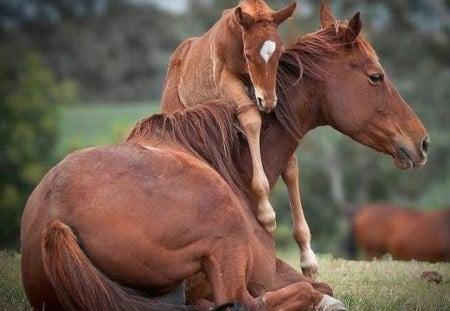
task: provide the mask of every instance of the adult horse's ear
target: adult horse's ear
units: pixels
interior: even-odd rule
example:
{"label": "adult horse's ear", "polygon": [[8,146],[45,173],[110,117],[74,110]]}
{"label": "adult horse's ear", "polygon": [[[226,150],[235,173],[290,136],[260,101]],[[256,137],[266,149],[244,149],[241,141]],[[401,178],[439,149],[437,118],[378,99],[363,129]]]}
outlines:
{"label": "adult horse's ear", "polygon": [[234,14],[238,22],[243,28],[247,29],[251,27],[255,21],[255,19],[249,14],[245,12],[240,8],[242,7],[236,7],[234,11]]}
{"label": "adult horse's ear", "polygon": [[322,4],[320,10],[321,27],[324,28],[326,28],[335,23],[335,19],[336,20],[329,4],[328,1],[324,0]]}
{"label": "adult horse's ear", "polygon": [[347,43],[353,44],[356,39],[358,36],[361,30],[361,25],[360,14],[358,11],[352,18],[349,22],[344,37],[344,42]]}
{"label": "adult horse's ear", "polygon": [[273,20],[278,26],[288,18],[292,16],[296,8],[296,2],[292,2],[291,4],[280,10],[273,13]]}

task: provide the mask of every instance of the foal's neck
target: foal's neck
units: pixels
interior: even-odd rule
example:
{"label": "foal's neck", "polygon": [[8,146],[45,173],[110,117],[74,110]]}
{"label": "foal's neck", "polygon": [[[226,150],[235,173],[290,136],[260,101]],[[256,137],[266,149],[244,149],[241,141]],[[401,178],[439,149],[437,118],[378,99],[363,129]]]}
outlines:
{"label": "foal's neck", "polygon": [[226,66],[234,72],[240,74],[244,72],[246,67],[243,49],[242,28],[234,18],[232,9],[231,11],[225,13],[216,25],[211,30],[212,39],[217,47],[216,51],[224,61]]}

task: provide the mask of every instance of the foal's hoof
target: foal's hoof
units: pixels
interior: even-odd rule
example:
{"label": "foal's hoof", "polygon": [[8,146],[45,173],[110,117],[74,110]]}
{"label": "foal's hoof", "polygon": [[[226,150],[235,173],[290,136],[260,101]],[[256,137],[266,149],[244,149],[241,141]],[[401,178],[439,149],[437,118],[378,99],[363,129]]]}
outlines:
{"label": "foal's hoof", "polygon": [[261,224],[265,229],[267,231],[272,235],[276,228],[276,221],[275,219],[266,221],[261,220],[258,216],[258,219]]}
{"label": "foal's hoof", "polygon": [[324,295],[322,299],[320,301],[316,308],[317,311],[347,311],[347,310],[341,301],[340,301],[335,298],[328,295]]}
{"label": "foal's hoof", "polygon": [[266,211],[265,213],[261,213],[257,215],[257,218],[258,220],[265,229],[271,234],[275,231],[276,227],[276,220],[274,212],[272,208],[270,211]]}
{"label": "foal's hoof", "polygon": [[315,253],[310,249],[301,252],[301,259],[300,266],[304,275],[314,279],[317,277],[318,269],[319,264],[318,263]]}
{"label": "foal's hoof", "polygon": [[318,271],[318,267],[316,266],[311,266],[307,267],[301,267],[303,275],[304,275],[313,279],[316,279],[317,277]]}

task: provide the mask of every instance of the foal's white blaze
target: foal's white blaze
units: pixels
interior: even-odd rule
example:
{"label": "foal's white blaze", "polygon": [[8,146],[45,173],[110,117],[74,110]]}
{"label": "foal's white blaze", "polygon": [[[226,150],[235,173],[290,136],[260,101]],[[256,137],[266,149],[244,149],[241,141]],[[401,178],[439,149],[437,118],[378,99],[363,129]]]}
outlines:
{"label": "foal's white blaze", "polygon": [[265,41],[261,48],[260,53],[261,57],[265,60],[266,63],[268,63],[271,57],[275,51],[276,49],[276,44],[275,42],[271,40],[266,40],[268,41]]}

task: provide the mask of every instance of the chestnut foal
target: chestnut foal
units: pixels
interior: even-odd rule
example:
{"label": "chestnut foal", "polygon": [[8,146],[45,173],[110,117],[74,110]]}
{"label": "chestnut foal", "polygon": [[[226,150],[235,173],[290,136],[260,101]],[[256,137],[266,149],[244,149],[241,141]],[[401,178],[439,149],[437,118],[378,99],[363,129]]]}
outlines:
{"label": "chestnut foal", "polygon": [[[275,213],[269,201],[269,185],[261,159],[260,143],[261,115],[259,111],[270,113],[275,107],[277,102],[276,89],[276,76],[279,59],[284,48],[277,29],[280,24],[293,14],[296,7],[295,2],[278,11],[272,11],[263,0],[243,0],[237,7],[225,11],[219,21],[201,37],[191,38],[183,42],[174,53],[170,61],[162,96],[162,112],[170,112],[213,100],[222,99],[238,106],[238,119],[248,141],[252,162],[252,189],[257,197],[257,218],[270,233],[276,229]],[[256,106],[249,96],[248,89],[253,86],[256,99]]]}

